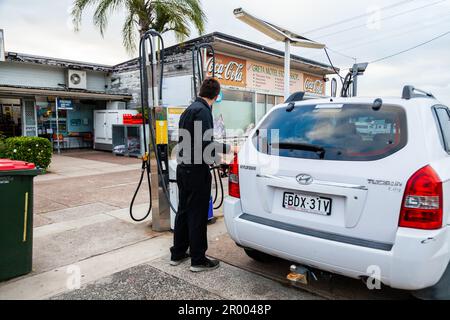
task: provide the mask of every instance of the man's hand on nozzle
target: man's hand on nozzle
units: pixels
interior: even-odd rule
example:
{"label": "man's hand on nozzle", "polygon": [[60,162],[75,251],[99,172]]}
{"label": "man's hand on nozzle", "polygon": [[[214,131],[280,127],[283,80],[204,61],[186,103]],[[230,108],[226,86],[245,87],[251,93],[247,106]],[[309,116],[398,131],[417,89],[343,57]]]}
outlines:
{"label": "man's hand on nozzle", "polygon": [[235,154],[239,153],[240,149],[240,146],[236,146],[232,145],[230,148],[230,153]]}

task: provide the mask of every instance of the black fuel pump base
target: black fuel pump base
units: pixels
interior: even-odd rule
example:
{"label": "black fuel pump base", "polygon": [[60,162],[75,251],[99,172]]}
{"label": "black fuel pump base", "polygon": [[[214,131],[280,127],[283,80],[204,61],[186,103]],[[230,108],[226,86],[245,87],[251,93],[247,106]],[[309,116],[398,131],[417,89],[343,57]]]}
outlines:
{"label": "black fuel pump base", "polygon": [[164,189],[169,190],[169,167],[168,144],[158,144],[156,147],[156,151],[157,157],[152,160],[152,165],[156,168],[157,166],[157,161],[159,161],[161,168],[161,172],[155,170],[152,176],[152,200],[153,204],[152,213],[152,230],[158,232],[170,231],[170,199],[167,199]]}
{"label": "black fuel pump base", "polygon": [[162,177],[161,177],[164,183],[168,186],[169,184],[169,149],[167,144],[158,144],[157,147],[158,157],[161,163],[162,167]]}

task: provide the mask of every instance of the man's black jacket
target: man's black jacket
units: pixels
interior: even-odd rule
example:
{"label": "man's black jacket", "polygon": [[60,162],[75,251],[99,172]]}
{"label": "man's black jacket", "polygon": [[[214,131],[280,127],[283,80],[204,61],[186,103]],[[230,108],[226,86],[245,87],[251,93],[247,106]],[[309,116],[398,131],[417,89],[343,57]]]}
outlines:
{"label": "man's black jacket", "polygon": [[[211,108],[203,98],[199,97],[187,108],[181,116],[179,124],[179,130],[180,128],[178,163],[186,166],[211,165],[214,161],[216,150],[220,153],[228,153],[230,150],[230,145],[219,143],[214,141],[213,133],[214,127],[212,112]],[[183,141],[184,137],[188,132],[190,136],[190,145]],[[196,132],[194,131],[196,121],[199,128],[201,125],[201,131]],[[190,155],[185,152],[184,148],[190,148]],[[205,148],[208,148],[206,154],[205,152]],[[180,132],[184,129],[184,133]],[[194,155],[196,151],[198,155]]]}

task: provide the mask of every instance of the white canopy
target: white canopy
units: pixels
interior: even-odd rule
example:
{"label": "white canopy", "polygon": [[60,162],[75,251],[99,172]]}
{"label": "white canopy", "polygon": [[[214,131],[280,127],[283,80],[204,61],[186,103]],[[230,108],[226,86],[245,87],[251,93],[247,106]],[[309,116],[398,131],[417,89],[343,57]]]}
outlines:
{"label": "white canopy", "polygon": [[324,44],[318,43],[281,27],[258,18],[248,13],[241,8],[239,8],[234,10],[235,17],[247,24],[277,41],[285,42],[286,41],[290,41],[290,45],[309,48],[320,49],[326,48]]}

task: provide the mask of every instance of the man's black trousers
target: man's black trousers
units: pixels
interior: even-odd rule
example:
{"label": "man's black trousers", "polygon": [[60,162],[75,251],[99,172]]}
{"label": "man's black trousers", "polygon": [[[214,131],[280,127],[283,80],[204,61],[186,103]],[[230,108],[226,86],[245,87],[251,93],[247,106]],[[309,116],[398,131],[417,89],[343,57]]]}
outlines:
{"label": "man's black trousers", "polygon": [[177,183],[179,191],[179,203],[177,215],[175,220],[174,241],[174,245],[171,249],[172,256],[172,260],[180,260],[190,248],[191,262],[192,265],[199,265],[204,263],[206,258],[205,254],[208,248],[207,239],[207,229],[209,205],[211,193],[211,174],[208,165],[202,165],[187,167],[180,165],[177,169]]}

